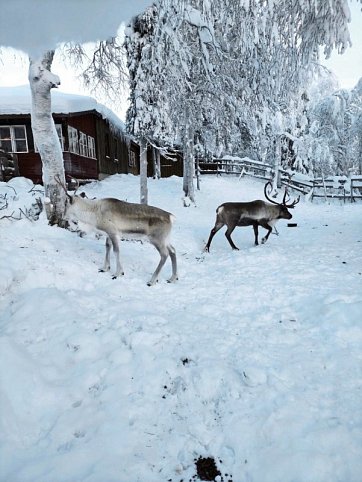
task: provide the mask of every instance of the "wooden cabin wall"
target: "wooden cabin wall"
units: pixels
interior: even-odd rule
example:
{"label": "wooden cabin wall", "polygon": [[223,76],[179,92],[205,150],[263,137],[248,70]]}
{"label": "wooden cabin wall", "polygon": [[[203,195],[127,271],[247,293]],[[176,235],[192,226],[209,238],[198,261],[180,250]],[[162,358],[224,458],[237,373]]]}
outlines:
{"label": "wooden cabin wall", "polygon": [[93,159],[85,157],[73,153],[67,152],[63,152],[64,166],[65,172],[67,176],[71,176],[80,179],[98,179],[98,170],[97,159]]}
{"label": "wooden cabin wall", "polygon": [[174,175],[181,177],[183,176],[183,161],[182,157],[180,153],[174,153],[171,155],[166,157],[162,155],[160,160],[161,164],[161,177],[169,177]]}
{"label": "wooden cabin wall", "polygon": [[99,176],[109,175],[119,173],[128,173],[129,153],[128,142],[126,137],[120,133],[116,133],[110,129],[109,124],[102,119],[97,119],[96,126],[96,147],[98,160],[99,172]]}
{"label": "wooden cabin wall", "polygon": [[[109,123],[105,120],[95,110],[84,113],[54,115],[55,124],[61,124],[64,143],[63,157],[66,174],[81,179],[98,179],[108,175],[119,173],[127,173],[139,175],[140,171],[140,149],[138,144],[125,135],[113,132],[109,127]],[[0,125],[25,125],[26,129],[29,153],[17,153],[20,176],[31,178],[33,182],[42,183],[42,164],[39,154],[35,152],[31,126],[30,115],[11,115],[7,116],[1,116]],[[97,159],[93,159],[69,152],[69,146],[68,125],[91,136],[95,139],[95,145]],[[182,176],[183,172],[182,156],[178,153],[174,153],[173,160],[161,155],[161,177],[168,177],[173,175]],[[147,175],[153,178],[152,147],[149,147],[147,155],[148,161]]]}
{"label": "wooden cabin wall", "polygon": [[86,114],[70,114],[67,116],[68,124],[82,132],[95,138],[96,136],[96,117],[95,113],[91,112]]}

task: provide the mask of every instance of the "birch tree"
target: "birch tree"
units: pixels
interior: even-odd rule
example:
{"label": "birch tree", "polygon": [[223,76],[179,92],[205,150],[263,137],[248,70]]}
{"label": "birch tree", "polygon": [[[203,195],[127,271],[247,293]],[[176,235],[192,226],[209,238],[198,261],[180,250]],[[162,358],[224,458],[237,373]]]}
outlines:
{"label": "birch tree", "polygon": [[[59,77],[51,72],[51,68],[54,56],[54,51],[47,51],[40,59],[29,58],[29,80],[32,98],[31,121],[34,140],[42,161],[42,175],[46,198],[49,202],[45,202],[47,217],[50,224],[65,225],[64,216],[66,197],[65,192],[60,186],[59,182],[65,184],[64,160],[60,143],[52,116],[51,101],[51,89],[57,87],[60,83]],[[73,65],[83,66],[86,59],[88,59],[82,73],[84,84],[89,88],[95,90],[111,99],[115,100],[123,89],[127,76],[124,51],[116,37],[95,43],[90,60],[82,45],[70,43],[65,44],[60,50],[60,54],[72,60]]]}
{"label": "birch tree", "polygon": [[[131,105],[127,115],[127,125],[130,131],[137,136],[144,136],[160,146],[183,147],[184,169],[184,178],[183,187],[186,205],[194,201],[194,188],[193,184],[194,168],[194,143],[195,135],[203,130],[204,119],[201,111],[206,108],[206,98],[215,92],[210,77],[211,71],[208,53],[209,45],[213,44],[212,27],[200,11],[184,2],[174,2],[164,1],[149,9],[142,15],[136,18],[126,31],[126,44],[131,82]],[[204,102],[199,101],[204,96]]]}
{"label": "birch tree", "polygon": [[31,113],[31,123],[35,145],[36,145],[42,160],[43,184],[44,182],[45,195],[50,201],[45,203],[47,215],[50,224],[64,225],[63,217],[65,208],[66,195],[63,189],[60,189],[59,182],[65,183],[65,177],[62,151],[60,143],[52,116],[51,103],[51,89],[57,87],[60,83],[59,77],[51,72],[51,67],[54,55],[54,51],[48,51],[40,59],[30,59],[29,66],[29,80],[31,91],[32,102]]}

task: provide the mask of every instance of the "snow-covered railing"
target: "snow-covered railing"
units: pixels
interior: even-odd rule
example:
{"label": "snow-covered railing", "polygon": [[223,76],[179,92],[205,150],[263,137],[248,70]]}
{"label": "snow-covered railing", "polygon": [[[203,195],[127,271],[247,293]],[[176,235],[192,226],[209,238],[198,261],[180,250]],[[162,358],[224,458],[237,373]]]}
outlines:
{"label": "snow-covered railing", "polygon": [[326,178],[309,178],[298,173],[291,176],[288,172],[289,176],[281,175],[281,183],[306,195],[310,195],[311,199],[318,198],[330,199],[333,198],[345,201],[350,200],[352,203],[362,198],[362,176],[352,175],[350,177],[342,176],[330,176]]}
{"label": "snow-covered railing", "polygon": [[211,161],[199,161],[199,169],[201,174],[216,174],[218,175],[225,174],[250,175],[254,177],[265,179],[270,179],[273,173],[273,168],[268,164],[245,157],[241,158],[232,156],[216,159],[215,158]]}
{"label": "snow-covered railing", "polygon": [[[280,180],[281,184],[310,197],[310,199],[316,198],[349,200],[352,202],[362,198],[362,175],[340,176],[331,176],[324,178],[313,178],[309,176],[289,170],[280,169]],[[242,158],[232,156],[210,161],[199,161],[199,170],[200,174],[233,174],[241,177],[245,175],[265,180],[270,180],[274,177],[275,171],[274,166],[258,161],[246,157]]]}

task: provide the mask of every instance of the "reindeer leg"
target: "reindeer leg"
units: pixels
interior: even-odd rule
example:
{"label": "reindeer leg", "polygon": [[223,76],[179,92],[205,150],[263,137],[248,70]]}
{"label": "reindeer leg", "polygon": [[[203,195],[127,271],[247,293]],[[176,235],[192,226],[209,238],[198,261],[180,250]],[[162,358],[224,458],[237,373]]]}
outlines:
{"label": "reindeer leg", "polygon": [[119,244],[118,240],[117,235],[112,233],[113,234],[108,234],[113,246],[113,251],[115,256],[116,262],[116,271],[114,275],[113,274],[112,279],[116,279],[119,275],[125,275],[120,262],[119,251]]}
{"label": "reindeer leg", "polygon": [[172,274],[171,278],[167,280],[170,284],[178,279],[177,268],[176,250],[175,249],[172,245],[169,245],[168,248],[169,255],[171,259],[172,265]]}
{"label": "reindeer leg", "polygon": [[211,243],[213,238],[218,231],[224,226],[224,223],[216,223],[213,229],[211,230],[209,238],[207,243],[204,249],[204,251],[209,252]]}
{"label": "reindeer leg", "polygon": [[227,231],[226,229],[225,235],[227,239],[233,250],[239,250],[234,243],[231,237],[231,234],[234,230],[236,226],[237,225],[231,225],[233,226],[228,226]]}
{"label": "reindeer leg", "polygon": [[256,245],[260,244],[258,242],[258,224],[256,223],[254,223],[253,226],[255,238],[255,245]]}
{"label": "reindeer leg", "polygon": [[169,255],[169,252],[166,246],[157,244],[152,240],[152,243],[158,251],[161,257],[160,261],[155,271],[152,276],[150,281],[146,285],[150,286],[154,285],[158,280],[158,277],[160,272],[166,261]]}
{"label": "reindeer leg", "polygon": [[111,245],[111,241],[108,235],[107,234],[106,243],[106,252],[105,259],[103,267],[99,269],[99,272],[106,272],[110,270],[110,255]]}
{"label": "reindeer leg", "polygon": [[272,227],[267,223],[264,223],[260,225],[268,231],[266,235],[262,239],[262,244],[265,244],[269,237],[272,231]]}

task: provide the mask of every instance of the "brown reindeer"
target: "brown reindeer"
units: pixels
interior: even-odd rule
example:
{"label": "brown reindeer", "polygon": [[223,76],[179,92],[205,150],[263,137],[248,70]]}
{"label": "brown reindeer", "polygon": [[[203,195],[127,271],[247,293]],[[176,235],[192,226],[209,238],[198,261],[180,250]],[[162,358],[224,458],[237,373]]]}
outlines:
{"label": "brown reindeer", "polygon": [[268,239],[276,222],[280,219],[291,219],[292,215],[287,209],[293,208],[299,202],[300,197],[287,205],[287,189],[281,203],[276,202],[267,195],[267,187],[272,185],[269,181],[264,187],[264,194],[269,203],[262,200],[256,200],[249,202],[231,202],[225,203],[219,206],[216,211],[216,220],[214,228],[212,229],[207,243],[205,247],[205,251],[209,252],[212,240],[216,233],[225,225],[228,226],[225,235],[232,249],[238,250],[231,237],[232,233],[237,226],[253,226],[255,237],[255,245],[258,245],[258,227],[261,226],[267,230],[267,234],[263,237],[261,242],[264,244]]}

